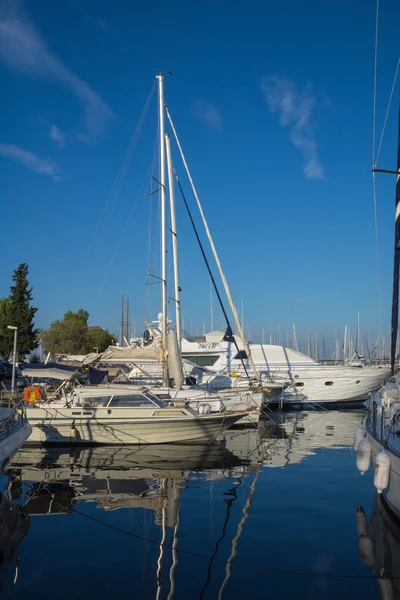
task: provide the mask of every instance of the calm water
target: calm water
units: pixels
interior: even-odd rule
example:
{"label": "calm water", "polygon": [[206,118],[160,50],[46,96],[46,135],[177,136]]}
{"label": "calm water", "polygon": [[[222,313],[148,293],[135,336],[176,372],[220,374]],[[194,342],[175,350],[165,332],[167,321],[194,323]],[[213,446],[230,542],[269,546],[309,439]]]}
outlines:
{"label": "calm water", "polygon": [[[149,599],[226,598],[359,598],[379,598],[378,584],[369,576],[375,571],[359,559],[355,512],[358,504],[364,506],[376,546],[375,567],[393,568],[388,564],[398,559],[399,527],[377,513],[371,470],[361,478],[356,468],[352,446],[354,429],[361,419],[361,412],[309,412],[273,416],[274,421],[252,430],[227,432],[220,440],[220,445],[154,446],[138,450],[129,447],[84,449],[77,452],[66,449],[22,449],[15,457],[2,483],[4,498],[1,507],[0,554],[2,591],[5,598],[108,598],[125,597]],[[386,547],[379,548],[391,539],[389,560]]]}

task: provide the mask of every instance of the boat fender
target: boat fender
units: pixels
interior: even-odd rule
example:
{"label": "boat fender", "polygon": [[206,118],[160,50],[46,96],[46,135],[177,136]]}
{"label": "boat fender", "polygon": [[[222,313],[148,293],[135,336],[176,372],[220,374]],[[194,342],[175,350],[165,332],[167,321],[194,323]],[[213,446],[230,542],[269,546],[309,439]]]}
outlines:
{"label": "boat fender", "polygon": [[356,510],[356,526],[357,532],[359,536],[366,535],[367,535],[367,521],[366,514],[363,508],[359,505]]}
{"label": "boat fender", "polygon": [[391,462],[389,453],[385,450],[382,450],[376,457],[375,469],[374,476],[374,484],[379,494],[386,489],[389,483],[390,471],[390,466]]}
{"label": "boat fender", "polygon": [[41,393],[39,389],[36,387],[32,386],[27,388],[24,391],[24,398],[27,403],[29,403],[33,404],[38,400],[41,398]]}
{"label": "boat fender", "polygon": [[361,424],[356,427],[354,437],[354,446],[353,444],[354,451],[357,451],[358,446],[362,439],[364,439],[366,435],[366,429],[364,425]]}
{"label": "boat fender", "polygon": [[356,466],[362,476],[369,469],[371,458],[372,448],[371,450],[371,445],[367,438],[365,438],[360,441],[356,453]]}
{"label": "boat fender", "polygon": [[372,540],[368,535],[360,535],[358,542],[358,551],[359,557],[362,563],[369,567],[373,566],[374,562],[374,548]]}
{"label": "boat fender", "polygon": [[198,410],[199,414],[210,414],[211,412],[211,405],[207,403],[204,403],[199,405],[199,409]]}

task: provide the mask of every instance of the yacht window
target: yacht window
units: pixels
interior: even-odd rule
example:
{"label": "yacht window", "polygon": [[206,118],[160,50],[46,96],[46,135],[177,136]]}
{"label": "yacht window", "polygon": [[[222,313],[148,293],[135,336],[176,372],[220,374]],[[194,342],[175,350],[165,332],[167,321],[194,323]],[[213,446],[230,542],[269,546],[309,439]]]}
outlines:
{"label": "yacht window", "polygon": [[208,366],[212,366],[215,364],[219,357],[218,355],[184,355],[183,358],[199,366],[207,367]]}
{"label": "yacht window", "polygon": [[109,396],[104,396],[92,397],[82,398],[85,407],[103,406],[107,406],[111,398],[110,394]]}
{"label": "yacht window", "polygon": [[114,395],[109,406],[113,407],[118,406],[122,407],[127,406],[134,406],[138,407],[145,406],[154,406],[154,401],[153,401],[142,394],[134,394],[130,395]]}
{"label": "yacht window", "polygon": [[161,400],[171,400],[171,395],[167,393],[162,393],[160,394],[156,394],[156,397]]}
{"label": "yacht window", "polygon": [[333,385],[333,381],[326,381],[325,384],[325,386],[329,386]]}
{"label": "yacht window", "polygon": [[360,382],[360,380],[356,380],[356,384],[359,384]]}
{"label": "yacht window", "polygon": [[296,387],[304,387],[304,383],[302,382],[296,382]]}
{"label": "yacht window", "polygon": [[236,361],[236,359],[243,360],[247,360],[247,355],[245,351],[246,350],[240,350],[236,355],[234,358]]}

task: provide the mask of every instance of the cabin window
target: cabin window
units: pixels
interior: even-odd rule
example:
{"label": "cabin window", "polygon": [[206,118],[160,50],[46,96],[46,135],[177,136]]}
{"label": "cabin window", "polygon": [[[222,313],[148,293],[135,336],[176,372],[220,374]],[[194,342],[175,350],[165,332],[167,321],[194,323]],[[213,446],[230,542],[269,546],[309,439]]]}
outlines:
{"label": "cabin window", "polygon": [[194,355],[196,356],[188,355],[184,355],[183,358],[199,366],[205,367],[212,366],[215,364],[219,357],[218,355]]}
{"label": "cabin window", "polygon": [[84,398],[84,407],[105,406],[110,402],[111,396],[100,396],[98,397],[94,397]]}
{"label": "cabin window", "polygon": [[236,355],[234,358],[236,360],[247,360],[247,358],[248,358],[246,353],[245,350],[240,350]]}
{"label": "cabin window", "polygon": [[143,395],[141,394],[133,395],[135,394],[127,395],[114,395],[111,401],[110,406],[114,407],[117,406],[123,407],[134,406],[138,407],[147,406],[154,406],[154,403]]}
{"label": "cabin window", "polygon": [[326,381],[325,384],[325,386],[331,386],[333,385],[333,381]]}
{"label": "cabin window", "polygon": [[304,383],[302,382],[296,382],[295,386],[300,388],[303,387],[304,387]]}
{"label": "cabin window", "polygon": [[360,380],[356,380],[356,384],[359,384],[360,382]]}

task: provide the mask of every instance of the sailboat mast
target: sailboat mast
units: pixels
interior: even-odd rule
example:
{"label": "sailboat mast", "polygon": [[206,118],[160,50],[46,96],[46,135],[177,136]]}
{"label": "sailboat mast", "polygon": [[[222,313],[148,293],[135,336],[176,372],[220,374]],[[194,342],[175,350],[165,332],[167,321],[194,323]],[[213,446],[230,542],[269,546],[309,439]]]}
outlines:
{"label": "sailboat mast", "polygon": [[174,185],[173,167],[171,153],[170,136],[165,133],[165,139],[167,160],[168,174],[169,195],[170,201],[171,223],[172,242],[173,252],[174,280],[174,297],[176,308],[176,330],[178,347],[181,348],[181,316],[180,295],[179,274],[178,251],[177,229],[176,220]]}
{"label": "sailboat mast", "polygon": [[[166,254],[167,250],[166,245],[166,172],[165,149],[165,122],[164,81],[164,75],[161,73],[155,77],[158,79],[159,115],[159,172],[160,194],[161,222],[161,275],[162,297],[162,319],[161,328],[162,334],[163,352],[165,352],[167,345],[167,275]],[[164,358],[164,379],[168,379],[167,378]]]}
{"label": "sailboat mast", "polygon": [[397,173],[395,201],[395,233],[394,256],[393,285],[392,311],[391,330],[391,370],[392,376],[394,375],[395,367],[397,340],[399,316],[398,312],[399,304],[399,273],[400,251],[400,107],[399,109],[398,135]]}
{"label": "sailboat mast", "polygon": [[212,237],[204,213],[203,209],[184,154],[178,137],[170,114],[166,106],[166,113],[180,153],[183,164],[185,169],[195,198],[203,223],[210,246],[215,259],[226,294],[236,325],[240,337],[247,357],[251,366],[255,379],[258,379],[258,373],[252,357],[236,307],[232,297],[230,289],[224,272]]}

